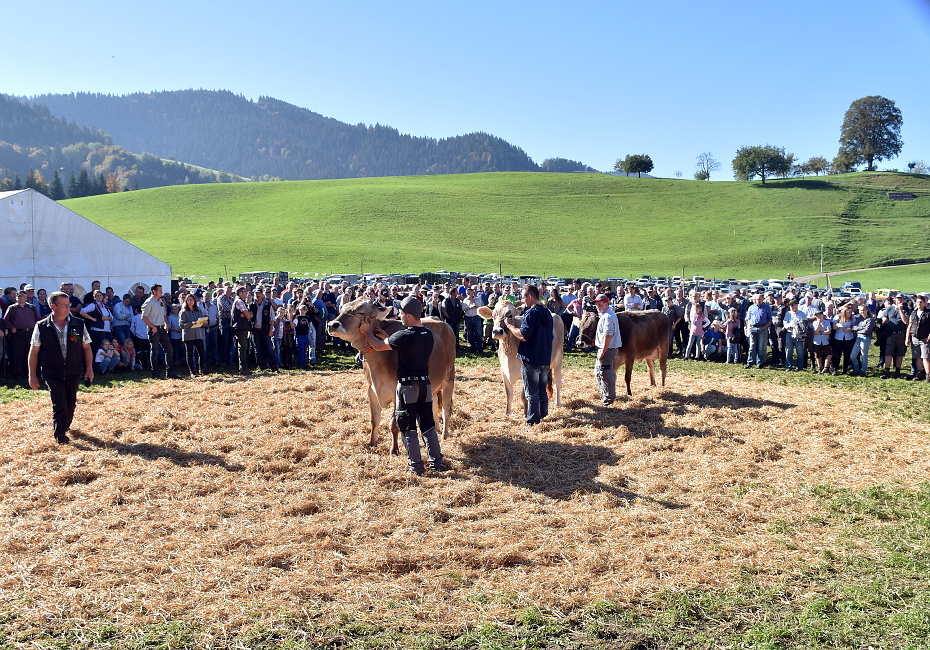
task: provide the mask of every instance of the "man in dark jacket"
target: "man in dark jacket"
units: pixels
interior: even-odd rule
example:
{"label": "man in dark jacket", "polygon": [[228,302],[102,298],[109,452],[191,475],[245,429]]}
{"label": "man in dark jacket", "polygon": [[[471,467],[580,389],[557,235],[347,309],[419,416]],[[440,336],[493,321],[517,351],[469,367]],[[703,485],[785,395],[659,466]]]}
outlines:
{"label": "man in dark jacket", "polygon": [[255,294],[255,301],[248,307],[251,314],[253,341],[256,349],[256,359],[258,366],[262,369],[268,369],[274,372],[278,371],[276,360],[274,355],[271,337],[273,332],[275,313],[274,304],[269,300],[265,300],[261,290],[257,290]]}
{"label": "man in dark jacket", "polygon": [[7,308],[4,316],[5,324],[10,336],[10,346],[13,375],[14,379],[25,377],[27,373],[27,360],[30,343],[35,325],[40,319],[37,309],[27,301],[27,292],[20,290],[17,295],[17,302]]}
{"label": "man in dark jacket", "polygon": [[517,355],[522,361],[521,372],[527,404],[526,423],[530,426],[538,424],[540,420],[548,415],[548,404],[547,385],[553,345],[553,325],[551,313],[540,301],[538,288],[532,284],[526,284],[523,289],[523,301],[526,306],[521,323],[518,328],[512,320],[504,323],[520,342]]}
{"label": "man in dark jacket", "polygon": [[38,368],[42,369],[42,374],[49,389],[52,405],[54,439],[61,444],[69,442],[67,434],[72,422],[75,409],[77,392],[82,375],[87,383],[93,380],[93,360],[90,336],[82,318],[71,316],[69,296],[62,292],[53,292],[48,300],[53,314],[39,321],[33,332],[28,362],[30,389],[39,389]]}
{"label": "man in dark jacket", "polygon": [[456,346],[457,351],[461,351],[462,347],[460,343],[459,336],[462,321],[464,317],[464,310],[462,306],[460,293],[454,289],[450,289],[447,296],[443,301],[443,307],[446,321],[452,329],[455,336]]}

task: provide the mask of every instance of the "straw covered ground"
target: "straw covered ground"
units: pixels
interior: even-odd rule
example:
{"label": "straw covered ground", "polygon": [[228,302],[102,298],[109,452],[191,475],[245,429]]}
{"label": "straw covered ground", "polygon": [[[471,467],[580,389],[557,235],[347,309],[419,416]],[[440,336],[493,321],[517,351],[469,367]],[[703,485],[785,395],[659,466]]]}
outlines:
{"label": "straw covered ground", "polygon": [[818,521],[811,485],[857,487],[888,482],[911,486],[930,475],[926,425],[891,426],[885,416],[870,414],[868,401],[833,390],[779,388],[740,379],[669,377],[667,389],[649,388],[644,373],[634,374],[634,398],[602,409],[589,371],[566,370],[562,405],[536,429],[526,430],[516,416],[505,418],[502,387],[496,367],[467,367],[457,372],[452,438],[443,445],[453,470],[418,479],[404,472],[405,458],[389,455],[386,425],[377,448],[366,447],[368,410],[360,371],[141,383],[110,391],[80,394],[72,446],[51,443],[48,399],[2,405],[0,540],[0,606],[24,621],[53,627],[71,620],[102,620],[129,626],[181,619],[199,627],[228,633],[293,612],[317,621],[357,620],[412,628],[460,629],[486,622],[510,620],[526,607],[567,614],[600,599],[631,601],[665,588],[723,588],[754,569],[790,570],[833,544],[836,532]]}

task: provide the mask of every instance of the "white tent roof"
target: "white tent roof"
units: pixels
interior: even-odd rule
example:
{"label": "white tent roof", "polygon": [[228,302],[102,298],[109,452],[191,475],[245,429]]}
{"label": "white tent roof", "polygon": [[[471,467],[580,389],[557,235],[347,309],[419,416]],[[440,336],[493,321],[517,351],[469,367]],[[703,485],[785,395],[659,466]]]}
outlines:
{"label": "white tent roof", "polygon": [[72,282],[88,291],[93,280],[99,280],[102,287],[112,286],[118,296],[126,292],[138,281],[150,286],[155,282],[170,289],[171,267],[146,252],[32,189],[0,193],[0,232],[4,233],[0,269],[0,285],[18,287],[24,282],[31,284],[37,289],[44,288],[49,293],[59,289],[61,282]]}

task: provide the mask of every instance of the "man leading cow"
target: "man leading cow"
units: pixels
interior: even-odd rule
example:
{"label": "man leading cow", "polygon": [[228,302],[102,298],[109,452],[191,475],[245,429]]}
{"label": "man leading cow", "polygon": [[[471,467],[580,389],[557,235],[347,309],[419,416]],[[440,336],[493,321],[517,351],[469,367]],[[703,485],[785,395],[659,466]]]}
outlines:
{"label": "man leading cow", "polygon": [[519,328],[512,319],[504,323],[510,331],[520,342],[517,354],[522,363],[521,371],[527,403],[526,410],[526,421],[528,426],[532,426],[548,415],[548,404],[547,385],[553,346],[553,323],[552,316],[548,310],[540,301],[539,288],[532,284],[528,284],[523,287],[522,297],[526,308]]}
{"label": "man leading cow", "polygon": [[432,410],[432,389],[429,376],[429,362],[434,343],[433,335],[421,322],[422,305],[415,297],[410,296],[401,301],[401,320],[405,328],[388,336],[378,328],[372,329],[367,322],[360,323],[360,331],[365,334],[372,349],[378,351],[397,350],[397,386],[395,400],[395,417],[408,457],[409,469],[418,475],[424,474],[424,469],[417,432],[417,424],[425,441],[430,468],[436,471],[447,470],[441,451]]}

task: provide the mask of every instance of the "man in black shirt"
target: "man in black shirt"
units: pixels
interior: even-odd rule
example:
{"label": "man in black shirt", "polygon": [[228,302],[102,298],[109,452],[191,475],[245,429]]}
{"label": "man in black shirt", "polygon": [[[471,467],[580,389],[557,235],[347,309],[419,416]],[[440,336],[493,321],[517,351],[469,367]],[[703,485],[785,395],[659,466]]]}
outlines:
{"label": "man in black shirt", "polygon": [[421,476],[424,470],[417,433],[418,424],[426,445],[430,468],[436,471],[446,470],[435,425],[432,408],[432,390],[429,378],[429,361],[433,347],[433,335],[421,322],[422,305],[415,297],[411,296],[401,302],[401,322],[407,327],[384,339],[384,332],[378,328],[372,330],[367,323],[361,323],[360,329],[367,337],[372,348],[379,351],[396,350],[398,355],[397,375],[398,379],[395,400],[395,417],[407,452],[409,469]]}

